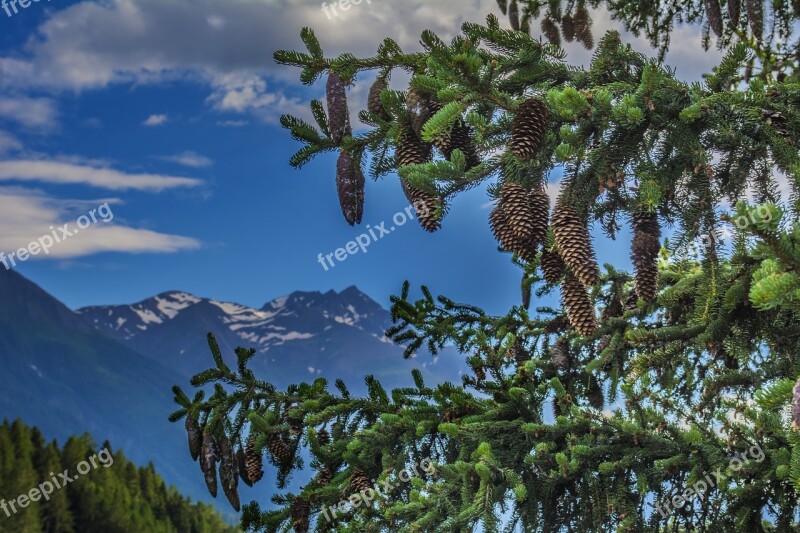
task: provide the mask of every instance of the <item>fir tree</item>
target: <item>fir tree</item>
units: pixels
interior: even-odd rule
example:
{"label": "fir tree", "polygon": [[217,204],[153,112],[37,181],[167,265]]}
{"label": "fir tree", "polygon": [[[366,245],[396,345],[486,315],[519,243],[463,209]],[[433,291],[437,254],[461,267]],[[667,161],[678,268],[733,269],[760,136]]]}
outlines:
{"label": "fir tree", "polygon": [[[210,437],[251,444],[279,467],[277,490],[285,492],[289,474],[304,467],[300,452],[309,454],[316,476],[299,490],[272,495],[278,509],[263,511],[255,501],[243,507],[243,525],[256,531],[305,530],[306,517],[318,531],[707,531],[791,531],[799,528],[800,437],[788,414],[800,373],[800,226],[798,222],[800,99],[796,61],[778,41],[791,33],[780,25],[797,17],[795,7],[773,2],[767,10],[772,29],[755,21],[758,6],[742,5],[735,25],[724,24],[736,7],[698,2],[609,3],[612,13],[662,44],[676,18],[695,22],[707,16],[727,54],[702,85],[682,83],[668,67],[629,48],[615,31],[602,36],[588,69],[569,67],[561,50],[529,35],[531,17],[569,23],[567,34],[589,45],[591,18],[584,5],[534,2],[499,4],[514,19],[509,31],[491,14],[484,25],[467,23],[449,44],[428,30],[422,34],[423,52],[406,54],[389,38],[372,58],[327,57],[310,28],[301,32],[308,52],[276,52],[278,62],[303,68],[301,79],[308,84],[327,73],[356,84],[365,71],[377,70],[384,80],[395,69],[411,73],[410,88],[381,88],[379,108],[358,115],[371,130],[334,138],[320,103],[312,104],[317,126],[286,116],[281,121],[304,146],[290,161],[298,167],[324,151],[345,150],[368,162],[373,178],[397,171],[404,183],[447,204],[461,192],[488,181],[490,195],[503,199],[503,191],[541,191],[556,164],[565,170],[558,205],[570,209],[553,217],[543,250],[514,245],[534,224],[521,201],[504,202],[491,221],[499,240],[525,272],[525,284],[537,298],[566,286],[563,309],[515,307],[499,317],[420,288],[423,296],[412,301],[408,282],[392,301],[393,327],[386,333],[412,356],[424,345],[435,354],[446,345],[458,347],[474,371],[459,384],[425,385],[420,372],[413,372],[415,387],[387,391],[370,375],[366,397],[353,397],[344,383],[319,379],[278,390],[247,369],[255,350],[237,349],[237,368],[227,366],[212,335],[208,342],[216,365],[191,379],[196,388],[214,384],[213,394],[189,397],[177,386],[175,421],[192,416]],[[398,472],[427,458],[436,464],[435,472],[395,485],[384,500],[326,520],[322,512],[371,480],[394,480]],[[594,265],[590,225],[615,238],[622,224],[634,222],[636,278],[612,265]],[[445,157],[431,153],[431,146],[461,124],[472,128],[477,165],[459,148]],[[720,468],[728,478],[680,506],[670,502]],[[777,206],[780,175],[786,176],[794,194],[785,211]],[[424,120],[410,115],[408,102],[422,99],[434,100]],[[734,232],[734,248],[727,252],[716,243],[723,227]],[[705,247],[697,258],[685,255],[685,246],[702,236]],[[740,84],[756,60],[761,74]],[[660,241],[662,223],[672,226],[670,241]],[[408,135],[415,132],[415,153],[408,157]],[[738,206],[727,218],[718,216],[725,204]],[[506,208],[514,217],[516,232],[507,225]],[[752,190],[757,204],[739,203]],[[738,455],[739,468],[725,470]]]}

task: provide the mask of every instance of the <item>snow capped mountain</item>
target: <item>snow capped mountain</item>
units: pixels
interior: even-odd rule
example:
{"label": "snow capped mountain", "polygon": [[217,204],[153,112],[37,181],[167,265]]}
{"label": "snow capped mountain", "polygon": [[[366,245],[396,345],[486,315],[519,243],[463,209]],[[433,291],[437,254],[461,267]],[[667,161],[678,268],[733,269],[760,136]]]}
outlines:
{"label": "snow capped mountain", "polygon": [[206,338],[208,332],[214,333],[226,358],[233,364],[235,347],[256,348],[257,354],[250,365],[256,373],[279,385],[320,376],[333,380],[339,378],[362,384],[365,373],[387,378],[410,377],[411,368],[424,366],[435,380],[457,380],[460,364],[436,365],[430,357],[413,363],[402,359],[402,350],[383,335],[391,324],[390,313],[353,286],[339,292],[295,292],[268,302],[259,309],[197,296],[178,291],[166,292],[133,305],[90,307],[77,312],[97,329],[141,353],[173,368],[188,378],[211,365]]}

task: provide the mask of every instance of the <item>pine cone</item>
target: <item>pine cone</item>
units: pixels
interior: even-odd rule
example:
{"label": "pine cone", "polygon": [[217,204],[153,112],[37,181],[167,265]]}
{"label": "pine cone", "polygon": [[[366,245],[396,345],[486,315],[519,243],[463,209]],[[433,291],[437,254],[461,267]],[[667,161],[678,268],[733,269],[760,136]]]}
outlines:
{"label": "pine cone", "polygon": [[592,376],[589,383],[590,383],[589,387],[587,391],[587,397],[591,406],[598,410],[602,410],[604,405],[604,397],[603,390],[596,378]]}
{"label": "pine cone", "polygon": [[733,28],[739,28],[741,9],[741,0],[727,0],[728,13],[732,29]]}
{"label": "pine cone", "polygon": [[329,467],[325,466],[319,467],[318,473],[316,477],[316,485],[319,487],[324,487],[330,484],[333,477],[333,473]]}
{"label": "pine cone", "polygon": [[203,473],[206,485],[211,495],[216,498],[217,494],[217,474],[216,470],[217,454],[217,446],[214,436],[204,433],[202,443],[202,450],[200,458],[200,466]]}
{"label": "pine cone", "polygon": [[497,205],[490,215],[490,226],[495,237],[498,241],[503,249],[518,254],[525,262],[532,262],[536,260],[536,249],[534,244],[531,239],[525,240],[517,238],[514,234],[509,223],[507,221],[506,215],[501,205]]}
{"label": "pine cone", "polygon": [[597,321],[594,308],[586,289],[578,279],[568,273],[561,286],[562,296],[562,303],[566,311],[569,321],[579,334],[586,336],[592,335],[597,330]]}
{"label": "pine cone", "polygon": [[255,436],[251,435],[248,439],[245,451],[245,461],[247,472],[247,478],[251,484],[254,484],[261,480],[263,476],[263,467],[262,454],[255,451]]}
{"label": "pine cone", "polygon": [[401,185],[405,195],[414,208],[419,223],[424,230],[432,233],[441,228],[441,218],[442,200],[438,197],[409,185],[404,179],[401,179]]}
{"label": "pine cone", "polygon": [[764,21],[763,0],[745,0],[746,9],[749,22],[753,35],[758,42],[762,41],[762,36],[764,28]]}
{"label": "pine cone", "polygon": [[352,135],[352,131],[351,127],[344,82],[338,74],[330,72],[327,80],[326,91],[328,114],[329,128],[332,140],[338,145],[345,136]]}
{"label": "pine cone", "polygon": [[553,231],[559,254],[566,265],[575,275],[580,282],[588,286],[597,283],[599,271],[588,230],[582,223],[575,210],[569,205],[559,203],[555,208],[552,219]]}
{"label": "pine cone", "polygon": [[573,18],[576,38],[585,48],[590,49],[594,47],[594,42],[591,30],[592,21],[588,10],[583,3],[577,7]]}
{"label": "pine cone", "polygon": [[542,255],[540,266],[544,278],[547,283],[551,285],[557,284],[563,276],[565,272],[565,266],[560,256],[556,253],[545,250]]}
{"label": "pine cone", "polygon": [[631,257],[636,275],[635,280],[635,291],[644,300],[649,302],[655,300],[658,292],[658,257],[660,249],[660,228],[656,214],[649,214],[645,213],[633,215],[634,235],[632,244]]}
{"label": "pine cone", "polygon": [[402,167],[412,164],[420,164],[429,161],[431,157],[431,145],[422,141],[410,126],[405,126],[402,131],[398,140],[396,148],[396,156],[398,167]]}
{"label": "pine cone", "polygon": [[431,98],[427,95],[419,91],[413,87],[409,87],[406,96],[406,107],[411,119],[411,124],[415,133],[419,136],[424,126],[435,112],[435,108]]}
{"label": "pine cone", "polygon": [[516,31],[520,31],[520,23],[519,10],[517,0],[511,0],[510,4],[508,8],[508,15],[510,24],[512,29]]}
{"label": "pine cone", "polygon": [[469,364],[479,382],[485,381],[486,377],[486,373],[485,368],[481,362],[475,362]]}
{"label": "pine cone", "polygon": [[317,432],[317,437],[318,443],[322,446],[326,446],[330,444],[331,438],[330,434],[327,430],[323,428]]}
{"label": "pine cone", "polygon": [[572,42],[575,37],[575,26],[573,17],[569,14],[565,14],[561,20],[561,30],[565,40],[568,42]]}
{"label": "pine cone", "polygon": [[531,300],[531,285],[528,283],[526,283],[528,277],[527,274],[523,273],[521,284],[522,305],[524,309],[528,310],[530,306]]}
{"label": "pine cone", "polygon": [[534,189],[529,193],[529,202],[533,217],[533,229],[531,238],[537,245],[542,245],[546,242],[549,224],[550,204],[550,198],[542,188]]}
{"label": "pine cone", "polygon": [[564,371],[569,369],[571,365],[571,357],[569,353],[569,346],[566,340],[559,338],[554,345],[550,346],[550,356],[552,359],[555,366],[559,369]]}
{"label": "pine cone", "polygon": [[362,492],[372,488],[372,482],[366,473],[366,472],[358,468],[354,468],[350,480],[350,487],[353,494]]}
{"label": "pine cone", "polygon": [[308,502],[300,496],[294,498],[290,506],[290,512],[294,533],[306,533],[309,531],[310,523],[310,507]]}
{"label": "pine cone", "polygon": [[528,193],[524,187],[516,183],[506,182],[502,186],[498,205],[503,212],[505,220],[515,239],[524,242],[529,241],[533,234],[535,222],[534,219],[534,214],[531,207]]}
{"label": "pine cone", "polygon": [[291,450],[281,437],[273,436],[267,441],[267,448],[278,466],[283,467],[287,465],[291,462],[292,458]]}
{"label": "pine cone", "polygon": [[239,476],[246,485],[251,486],[254,484],[250,479],[247,464],[246,454],[243,448],[240,447],[236,452],[236,459],[239,475]]}
{"label": "pine cone", "polygon": [[238,469],[232,446],[227,437],[223,436],[218,440],[220,460],[219,474],[224,493],[226,497],[234,509],[238,512],[240,511],[240,500],[238,492]]}
{"label": "pine cone", "polygon": [[557,334],[562,333],[568,330],[570,326],[568,319],[563,315],[559,315],[549,321],[544,327],[544,332],[548,334]]}
{"label": "pine cone", "polygon": [[554,21],[549,18],[544,18],[541,23],[541,28],[544,35],[550,43],[556,46],[560,46],[561,44],[560,34],[557,26]]}
{"label": "pine cone", "polygon": [[549,111],[543,101],[537,98],[531,98],[520,104],[512,123],[511,151],[517,159],[524,161],[532,159],[541,148],[549,122]]}
{"label": "pine cone", "polygon": [[508,355],[518,364],[523,364],[531,358],[531,355],[525,348],[522,341],[518,337],[514,344],[509,348]]}
{"label": "pine cone", "polygon": [[391,119],[391,117],[384,107],[381,101],[381,93],[388,88],[388,83],[385,77],[382,76],[377,78],[370,88],[368,98],[368,110],[369,112],[378,116],[387,121]]}
{"label": "pine cone", "polygon": [[705,13],[710,27],[717,37],[722,37],[723,31],[723,22],[721,10],[721,7],[718,0],[704,0]]}
{"label": "pine cone", "polygon": [[187,413],[186,417],[185,426],[187,432],[189,449],[192,459],[196,461],[200,455],[202,444],[202,431],[197,420]]}
{"label": "pine cone", "polygon": [[630,311],[634,310],[638,308],[638,295],[635,289],[630,292],[628,299],[625,302],[624,307],[625,311]]}
{"label": "pine cone", "polygon": [[304,416],[300,407],[295,405],[287,407],[283,414],[283,420],[289,427],[289,431],[290,435],[295,436],[300,435],[303,430],[303,420]]}
{"label": "pine cone", "polygon": [[435,142],[447,159],[450,160],[453,150],[458,149],[464,154],[466,162],[466,170],[469,170],[479,165],[481,161],[476,149],[471,130],[469,126],[459,119],[452,127],[448,135],[442,135]]}
{"label": "pine cone", "polygon": [[337,188],[341,209],[345,218],[350,225],[360,224],[363,216],[364,202],[365,178],[360,167],[353,159],[349,151],[341,151],[337,164],[337,174],[336,178]]}

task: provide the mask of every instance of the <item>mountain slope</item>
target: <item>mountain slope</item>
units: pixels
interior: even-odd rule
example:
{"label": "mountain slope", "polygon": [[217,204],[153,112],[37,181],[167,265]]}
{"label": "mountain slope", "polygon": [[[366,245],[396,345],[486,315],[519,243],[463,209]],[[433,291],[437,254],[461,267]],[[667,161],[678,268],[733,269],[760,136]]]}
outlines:
{"label": "mountain slope", "polygon": [[39,426],[45,434],[62,440],[73,434],[88,432],[97,440],[110,440],[125,450],[133,461],[143,465],[152,460],[167,481],[195,497],[208,499],[195,473],[197,468],[185,452],[185,437],[180,427],[167,421],[167,417],[174,408],[170,387],[181,380],[180,376],[166,367],[144,357],[92,328],[79,316],[19,274],[0,269],[0,341],[0,369],[4,383],[0,391],[0,413],[7,418],[21,417],[27,424]]}
{"label": "mountain slope", "polygon": [[340,377],[357,390],[367,373],[385,381],[387,387],[411,384],[410,371],[419,366],[431,381],[458,380],[459,370],[464,370],[462,358],[447,350],[434,360],[427,356],[411,361],[402,359],[402,349],[383,336],[391,322],[389,312],[353,286],[341,292],[296,292],[269,302],[259,309],[198,297],[182,292],[168,292],[132,305],[81,308],[78,313],[101,332],[113,337],[132,349],[176,370],[186,379],[211,365],[205,338],[209,331],[214,333],[228,362],[233,364],[233,350],[237,347],[256,348],[258,352],[250,364],[257,375],[280,386],[322,376],[331,381]]}

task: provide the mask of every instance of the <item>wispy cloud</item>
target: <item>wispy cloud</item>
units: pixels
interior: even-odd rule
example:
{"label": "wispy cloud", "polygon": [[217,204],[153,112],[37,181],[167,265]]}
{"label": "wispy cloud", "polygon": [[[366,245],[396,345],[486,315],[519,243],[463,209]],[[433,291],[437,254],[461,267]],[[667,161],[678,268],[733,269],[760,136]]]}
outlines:
{"label": "wispy cloud", "polygon": [[146,120],[142,122],[142,125],[151,127],[155,126],[159,126],[165,124],[168,120],[168,115],[164,114],[154,114],[149,116]]}
{"label": "wispy cloud", "polygon": [[51,98],[32,98],[24,96],[17,97],[0,97],[0,118],[14,122],[23,127],[29,129],[44,131],[55,129],[58,124],[58,112],[56,104]]}
{"label": "wispy cloud", "polygon": [[0,251],[11,252],[26,246],[44,235],[52,233],[50,228],[71,223],[74,230],[75,217],[103,203],[113,205],[114,219],[107,223],[100,220],[74,237],[65,240],[52,248],[47,256],[41,254],[31,259],[67,259],[107,252],[134,253],[169,253],[197,249],[202,246],[199,240],[188,237],[166,234],[147,229],[139,229],[124,225],[121,208],[122,202],[118,199],[110,198],[94,200],[64,200],[51,197],[39,191],[32,191],[17,187],[0,187],[0,225],[4,230],[0,235]]}
{"label": "wispy cloud", "polygon": [[203,156],[193,151],[186,151],[178,154],[167,156],[160,156],[158,159],[175,163],[184,166],[194,168],[205,168],[213,165],[215,163],[210,158]]}
{"label": "wispy cloud", "polygon": [[58,161],[24,160],[0,161],[0,181],[11,181],[34,182],[65,184],[81,184],[111,190],[136,190],[157,192],[166,189],[182,187],[195,187],[201,185],[201,181],[196,179],[155,174],[131,174],[105,167],[98,167]]}

